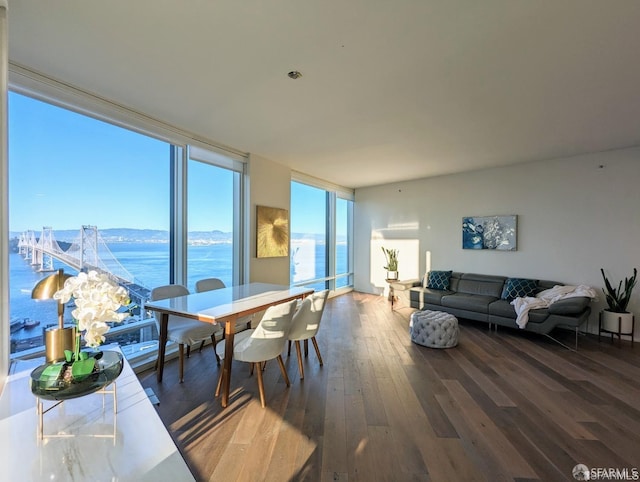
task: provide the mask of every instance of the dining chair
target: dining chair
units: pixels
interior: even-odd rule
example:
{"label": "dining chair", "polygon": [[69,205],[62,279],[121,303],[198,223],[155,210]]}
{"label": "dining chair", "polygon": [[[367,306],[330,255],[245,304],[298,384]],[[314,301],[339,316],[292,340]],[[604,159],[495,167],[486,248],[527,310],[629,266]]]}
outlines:
{"label": "dining chair", "polygon": [[[223,281],[218,278],[205,278],[196,281],[195,290],[197,293],[215,290],[225,288],[226,286]],[[217,353],[215,336],[219,335],[220,339],[224,339],[224,326],[220,324],[216,324],[215,326],[213,347],[217,365],[220,366],[220,358]],[[199,351],[202,350],[205,340],[202,340]],[[189,347],[187,350],[187,356],[189,356]]]}
{"label": "dining chair", "polygon": [[[178,316],[169,315],[167,331],[167,340],[177,343],[179,348],[179,382],[183,383],[184,367],[184,345],[190,346],[208,338],[211,338],[215,354],[215,333],[221,329],[218,325]],[[188,295],[189,291],[185,286],[177,284],[159,286],[151,289],[150,300],[154,301],[181,296]],[[160,331],[160,314],[154,313],[155,321]],[[164,357],[156,361],[156,369],[164,365]]]}
{"label": "dining chair", "polygon": [[304,379],[304,371],[300,345],[300,341],[305,341],[305,356],[308,356],[308,340],[311,339],[321,367],[323,362],[317,342],[315,337],[319,329],[329,291],[324,290],[312,294],[306,297],[301,303],[294,315],[288,338],[289,342],[288,356],[291,352],[291,343],[295,342],[297,356],[300,375],[300,379]]}
{"label": "dining chair", "polygon": [[195,288],[195,292],[202,292],[225,288],[226,286],[224,282],[218,278],[205,278],[196,281]]}
{"label": "dining chair", "polygon": [[[196,280],[195,289],[197,293],[225,288],[226,286],[224,282],[218,278],[205,278],[197,281]],[[248,315],[237,319],[235,323],[235,327],[234,331],[237,333],[249,329],[253,320],[255,315]],[[220,335],[221,340],[225,340],[225,334],[224,325],[217,325],[220,329],[215,331],[215,335]],[[219,367],[220,364],[220,358],[217,352],[216,343],[214,343],[214,351],[216,354],[216,360]],[[204,339],[199,349],[202,350]]]}
{"label": "dining chair", "polygon": [[[296,309],[297,301],[291,300],[268,308],[256,328],[243,331],[235,335],[234,340],[233,358],[238,361],[250,363],[253,371],[257,371],[258,386],[262,408],[266,407],[262,368],[266,361],[276,358],[287,387],[291,386],[290,381],[281,355],[287,340],[293,317]],[[216,390],[216,397],[220,394],[222,379],[222,371],[221,369]],[[218,350],[223,352],[225,343],[220,341]]]}

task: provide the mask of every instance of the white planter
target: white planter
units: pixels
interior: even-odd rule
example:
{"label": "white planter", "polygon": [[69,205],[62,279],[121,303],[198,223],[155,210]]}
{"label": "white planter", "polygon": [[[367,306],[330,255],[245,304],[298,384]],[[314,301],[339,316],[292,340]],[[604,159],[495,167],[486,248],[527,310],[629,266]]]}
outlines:
{"label": "white planter", "polygon": [[387,271],[387,280],[398,280],[398,271]]}
{"label": "white planter", "polygon": [[603,310],[601,313],[601,317],[602,329],[616,333],[628,334],[632,334],[633,324],[633,313],[629,312],[625,313],[619,313]]}

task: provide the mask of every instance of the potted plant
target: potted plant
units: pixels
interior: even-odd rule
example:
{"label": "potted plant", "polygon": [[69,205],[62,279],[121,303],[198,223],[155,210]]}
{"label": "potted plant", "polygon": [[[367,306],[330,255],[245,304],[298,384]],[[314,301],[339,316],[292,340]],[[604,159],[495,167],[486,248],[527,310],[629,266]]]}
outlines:
{"label": "potted plant", "polygon": [[382,250],[385,255],[386,260],[387,264],[383,267],[387,270],[387,280],[398,280],[398,249],[387,249],[382,246]]}
{"label": "potted plant", "polygon": [[632,334],[633,324],[633,313],[627,311],[628,304],[630,300],[633,289],[636,283],[637,269],[633,268],[633,276],[624,279],[624,287],[622,279],[619,283],[617,288],[614,288],[607,278],[602,268],[601,271],[605,284],[604,292],[608,308],[603,311],[601,317],[602,324],[601,328],[608,331],[625,334]]}

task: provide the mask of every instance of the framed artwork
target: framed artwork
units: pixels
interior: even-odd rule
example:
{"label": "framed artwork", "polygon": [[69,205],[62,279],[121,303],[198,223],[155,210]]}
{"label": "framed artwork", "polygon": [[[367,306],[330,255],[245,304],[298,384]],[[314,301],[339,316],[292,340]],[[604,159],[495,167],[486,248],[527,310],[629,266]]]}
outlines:
{"label": "framed artwork", "polygon": [[508,215],[506,216],[493,216],[463,217],[462,224],[462,249],[486,249],[508,251],[515,251],[517,246],[517,215]]}
{"label": "framed artwork", "polygon": [[289,221],[288,210],[284,209],[262,206],[257,206],[257,212],[256,216],[257,222],[257,238],[256,242],[258,258],[273,257],[281,257],[289,255]]}

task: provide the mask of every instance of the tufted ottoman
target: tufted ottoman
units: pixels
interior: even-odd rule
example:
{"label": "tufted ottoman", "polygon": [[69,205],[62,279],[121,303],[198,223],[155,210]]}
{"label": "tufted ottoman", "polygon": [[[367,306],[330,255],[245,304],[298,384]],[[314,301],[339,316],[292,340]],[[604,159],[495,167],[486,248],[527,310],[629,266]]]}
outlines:
{"label": "tufted ottoman", "polygon": [[459,335],[458,321],[455,316],[445,312],[426,310],[414,312],[410,318],[410,327],[411,341],[417,344],[434,348],[448,348],[455,347],[458,343],[458,333]]}

